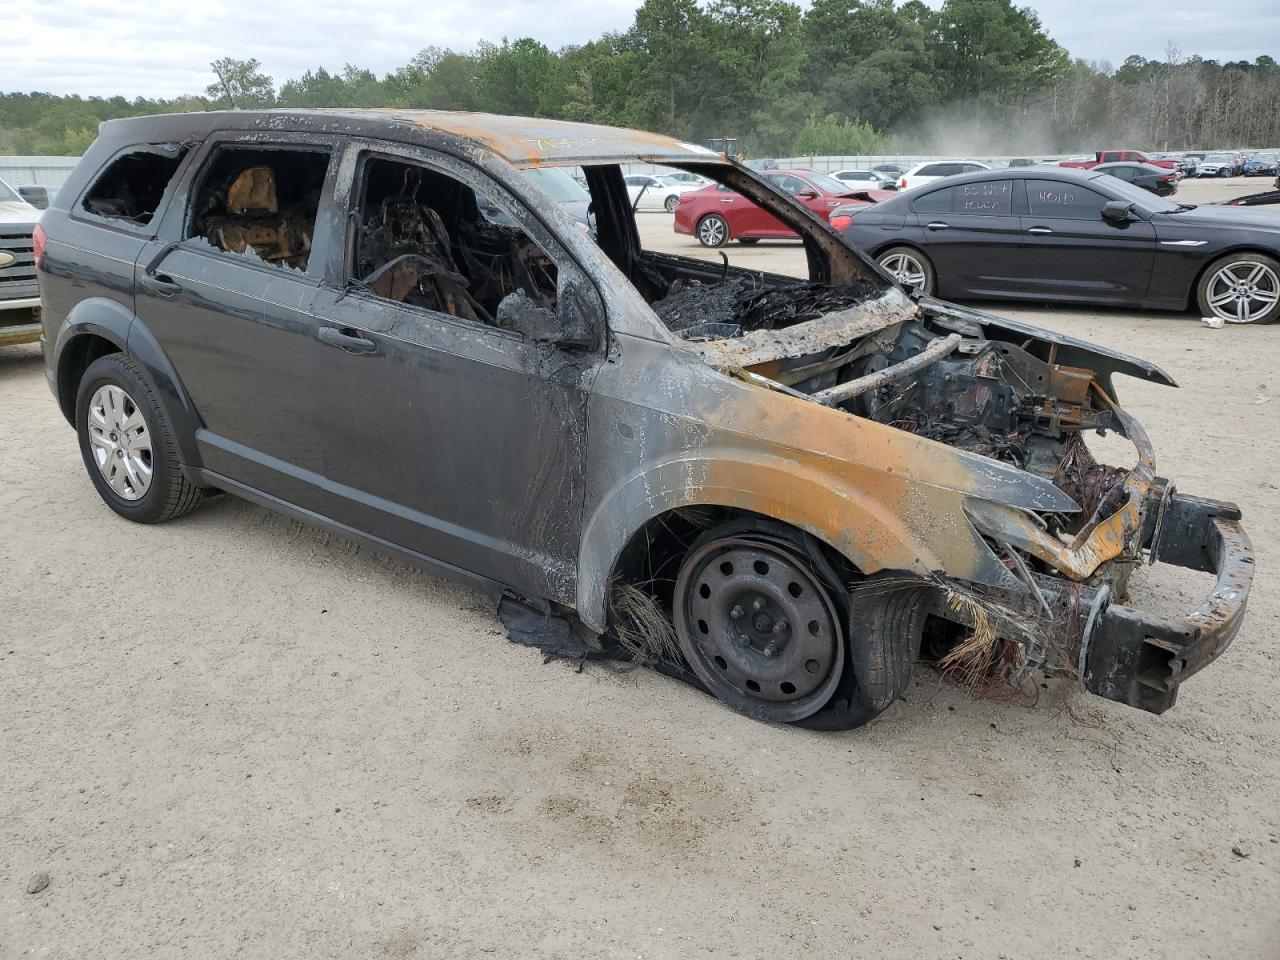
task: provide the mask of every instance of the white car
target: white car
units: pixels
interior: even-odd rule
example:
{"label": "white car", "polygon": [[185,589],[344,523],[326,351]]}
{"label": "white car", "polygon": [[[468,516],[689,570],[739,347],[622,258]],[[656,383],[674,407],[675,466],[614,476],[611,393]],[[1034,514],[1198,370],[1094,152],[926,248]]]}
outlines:
{"label": "white car", "polygon": [[686,182],[669,176],[633,174],[626,176],[624,180],[631,203],[638,209],[663,209],[674,214],[680,195],[702,188],[700,184]]}
{"label": "white car", "polygon": [[1195,176],[1200,177],[1212,176],[1217,177],[1224,177],[1233,175],[1236,168],[1235,158],[1229,154],[1211,154],[1202,159],[1197,165]]}
{"label": "white car", "polygon": [[898,190],[898,182],[896,178],[881,172],[870,170],[858,170],[852,169],[837,171],[829,175],[834,178],[859,188]]}
{"label": "white car", "polygon": [[905,191],[929,183],[944,177],[960,174],[992,169],[991,165],[983,162],[971,160],[949,160],[945,161],[931,161],[919,164],[907,171],[898,181],[898,189]]}

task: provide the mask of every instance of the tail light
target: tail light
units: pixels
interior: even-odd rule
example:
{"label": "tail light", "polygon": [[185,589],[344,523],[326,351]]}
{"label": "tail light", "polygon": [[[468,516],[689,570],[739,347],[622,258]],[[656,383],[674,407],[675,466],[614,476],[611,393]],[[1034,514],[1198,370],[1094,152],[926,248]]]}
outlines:
{"label": "tail light", "polygon": [[1173,181],[1176,177],[1172,174],[1168,175],[1164,175],[1159,179],[1163,182],[1168,182]]}
{"label": "tail light", "polygon": [[899,190],[907,190],[907,180],[905,176],[899,181]]}
{"label": "tail light", "polygon": [[35,267],[39,270],[42,257],[47,241],[47,236],[41,225],[37,224],[34,229],[33,234],[33,258]]}
{"label": "tail light", "polygon": [[842,232],[850,227],[853,221],[852,215],[847,213],[835,214],[830,219],[830,225],[838,232]]}
{"label": "tail light", "polygon": [[690,191],[682,194],[678,198],[678,204],[692,203],[695,198]]}

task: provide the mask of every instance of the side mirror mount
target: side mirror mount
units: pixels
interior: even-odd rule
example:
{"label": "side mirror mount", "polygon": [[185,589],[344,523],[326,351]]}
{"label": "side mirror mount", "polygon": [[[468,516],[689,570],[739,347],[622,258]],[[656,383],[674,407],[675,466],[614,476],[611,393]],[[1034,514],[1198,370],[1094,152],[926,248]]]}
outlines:
{"label": "side mirror mount", "polygon": [[592,350],[597,342],[597,323],[590,306],[594,298],[582,296],[572,284],[562,287],[558,310],[538,305],[521,289],[508,295],[498,304],[495,320],[498,327],[516,332],[530,342],[553,344],[565,350]]}
{"label": "side mirror mount", "polygon": [[1128,222],[1131,218],[1131,212],[1134,205],[1131,201],[1116,200],[1105,203],[1101,212],[1103,219],[1114,223],[1121,223]]}

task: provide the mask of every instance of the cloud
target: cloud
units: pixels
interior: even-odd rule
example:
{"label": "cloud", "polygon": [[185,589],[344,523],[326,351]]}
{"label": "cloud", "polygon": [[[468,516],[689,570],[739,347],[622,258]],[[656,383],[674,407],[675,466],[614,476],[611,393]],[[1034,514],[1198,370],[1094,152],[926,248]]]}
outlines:
{"label": "cloud", "polygon": [[[160,97],[202,92],[211,79],[207,63],[221,56],[256,57],[278,84],[320,65],[334,72],[348,62],[382,75],[406,63],[423,46],[472,49],[478,41],[532,36],[554,48],[629,28],[638,0],[486,0],[392,0],[356,5],[327,0],[310,3],[233,0],[218,4],[153,0],[148,6],[121,0],[46,0],[38,5],[12,5],[6,13],[6,35],[13,39],[0,48],[0,88],[68,93]],[[1220,60],[1249,59],[1271,52],[1280,33],[1280,9],[1273,0],[1233,0],[1229,13],[1201,0],[1172,0],[1129,8],[1109,0],[1042,0],[1032,3],[1049,33],[1077,57],[1121,63],[1131,52],[1158,59],[1170,41],[1185,54]]]}
{"label": "cloud", "polygon": [[0,90],[159,97],[202,92],[212,78],[207,64],[218,57],[257,58],[278,84],[320,65],[333,72],[349,62],[381,75],[405,64],[420,49],[429,45],[470,50],[478,41],[533,36],[553,48],[587,41],[606,31],[629,28],[636,4],[633,0],[555,0],[554,6],[517,0],[490,0],[482,5],[471,0],[392,0],[358,5],[333,1],[267,3],[236,0],[215,4],[154,0],[146,5],[110,0],[47,0],[40,4],[9,8],[5,17],[7,37],[22,39],[0,45]]}

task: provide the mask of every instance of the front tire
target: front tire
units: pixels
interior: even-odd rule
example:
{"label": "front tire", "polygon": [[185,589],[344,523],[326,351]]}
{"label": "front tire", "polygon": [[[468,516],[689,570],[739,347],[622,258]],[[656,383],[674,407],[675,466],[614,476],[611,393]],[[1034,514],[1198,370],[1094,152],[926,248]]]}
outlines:
{"label": "front tire", "polygon": [[122,517],[139,523],[158,523],[180,516],[194,508],[202,499],[202,489],[188,481],[180,467],[177,450],[165,412],[137,363],[121,353],[104,355],[89,366],[79,383],[76,404],[76,426],[82,457],[91,480],[104,502]]}
{"label": "front tire", "polygon": [[701,245],[712,248],[721,247],[730,240],[728,223],[719,214],[710,214],[703,217],[697,224],[696,235]]}
{"label": "front tire", "polygon": [[1215,316],[1234,323],[1270,324],[1280,320],[1280,262],[1269,256],[1258,253],[1239,252],[1225,256],[1211,264],[1202,276],[1197,286],[1197,302],[1203,316]]}
{"label": "front tire", "polygon": [[755,245],[759,242],[760,238],[756,237],[741,237],[737,242],[745,246]]}
{"label": "front tire", "polygon": [[936,288],[936,275],[929,258],[913,247],[897,246],[886,250],[877,257],[877,263],[908,289],[918,289],[926,295],[933,295]]}

